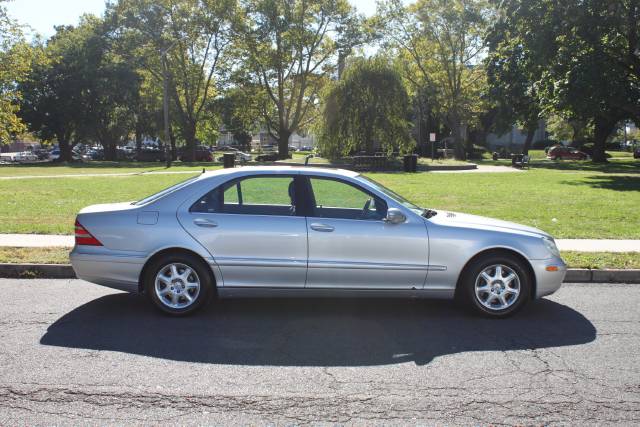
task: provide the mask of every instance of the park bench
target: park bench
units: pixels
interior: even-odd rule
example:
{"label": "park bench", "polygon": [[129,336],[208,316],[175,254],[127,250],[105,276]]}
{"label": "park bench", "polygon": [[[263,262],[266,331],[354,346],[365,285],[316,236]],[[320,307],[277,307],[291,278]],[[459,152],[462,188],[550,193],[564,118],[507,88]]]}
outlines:
{"label": "park bench", "polygon": [[357,155],[353,157],[353,168],[360,170],[383,170],[387,169],[388,163],[388,157],[384,155]]}
{"label": "park bench", "polygon": [[527,169],[529,166],[529,157],[528,155],[520,154],[516,154],[512,155],[512,166],[515,167],[520,168],[522,169],[526,167]]}

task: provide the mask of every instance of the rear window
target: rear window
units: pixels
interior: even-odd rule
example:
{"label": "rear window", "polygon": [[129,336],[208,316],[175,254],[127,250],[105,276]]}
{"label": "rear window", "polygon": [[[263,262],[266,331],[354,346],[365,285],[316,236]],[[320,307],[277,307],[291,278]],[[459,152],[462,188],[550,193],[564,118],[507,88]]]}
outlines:
{"label": "rear window", "polygon": [[161,191],[147,197],[131,204],[135,205],[144,205],[155,201],[165,196],[186,186],[195,180],[199,176],[195,176],[183,181],[178,183]]}

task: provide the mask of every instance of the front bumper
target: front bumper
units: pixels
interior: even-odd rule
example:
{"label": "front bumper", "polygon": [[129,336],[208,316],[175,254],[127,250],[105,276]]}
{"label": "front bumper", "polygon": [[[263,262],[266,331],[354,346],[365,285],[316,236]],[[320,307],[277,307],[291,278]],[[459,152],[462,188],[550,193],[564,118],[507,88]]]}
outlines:
{"label": "front bumper", "polygon": [[549,295],[557,291],[561,286],[567,271],[567,266],[561,258],[557,257],[543,260],[530,260],[536,279],[536,292],[535,297],[540,298],[544,296]]}
{"label": "front bumper", "polygon": [[80,252],[76,246],[70,254],[70,260],[73,268],[78,278],[90,282],[111,288],[131,292],[138,292],[138,285],[139,277],[146,259],[145,255],[126,253],[120,253],[115,251],[103,250],[106,252],[99,252],[92,248],[87,250],[87,252]]}

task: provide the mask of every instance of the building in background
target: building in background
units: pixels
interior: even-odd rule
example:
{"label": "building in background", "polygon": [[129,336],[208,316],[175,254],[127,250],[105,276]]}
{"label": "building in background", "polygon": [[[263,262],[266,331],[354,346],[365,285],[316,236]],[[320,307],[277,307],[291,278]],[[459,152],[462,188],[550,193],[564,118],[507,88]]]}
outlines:
{"label": "building in background", "polygon": [[[524,145],[527,135],[523,130],[514,125],[513,124],[511,131],[501,135],[491,133],[487,135],[487,148],[492,151],[494,151],[500,148],[505,148],[511,152],[517,152],[521,150]],[[532,142],[533,143],[547,139],[548,137],[546,130],[546,123],[544,120],[540,120]]]}

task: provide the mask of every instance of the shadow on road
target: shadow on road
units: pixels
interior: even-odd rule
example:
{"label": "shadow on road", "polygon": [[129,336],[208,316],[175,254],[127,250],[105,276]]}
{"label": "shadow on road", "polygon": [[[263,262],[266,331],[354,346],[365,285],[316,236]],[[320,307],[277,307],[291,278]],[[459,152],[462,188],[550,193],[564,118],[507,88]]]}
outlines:
{"label": "shadow on road", "polygon": [[470,316],[448,301],[317,299],[229,300],[217,302],[193,317],[174,319],[158,314],[140,295],[113,294],[92,301],[65,315],[50,326],[40,344],[74,348],[115,351],[180,361],[223,364],[295,366],[357,366],[391,364],[410,361],[424,365],[440,355],[471,351],[484,351],[530,349],[581,344],[594,341],[596,333],[594,326],[578,312],[566,306],[544,299],[532,303],[520,314],[507,320],[491,320]]}

